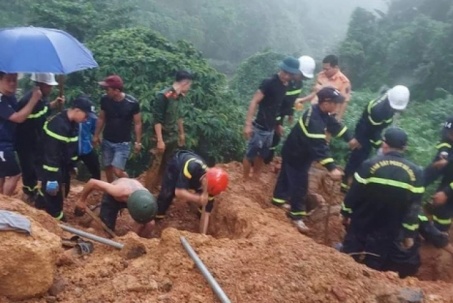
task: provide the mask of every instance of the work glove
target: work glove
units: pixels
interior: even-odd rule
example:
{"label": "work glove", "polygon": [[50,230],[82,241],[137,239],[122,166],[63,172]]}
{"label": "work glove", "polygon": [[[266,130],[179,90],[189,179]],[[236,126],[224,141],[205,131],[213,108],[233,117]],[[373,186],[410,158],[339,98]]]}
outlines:
{"label": "work glove", "polygon": [[46,192],[50,195],[55,196],[57,193],[59,189],[59,186],[58,181],[47,181],[46,186]]}

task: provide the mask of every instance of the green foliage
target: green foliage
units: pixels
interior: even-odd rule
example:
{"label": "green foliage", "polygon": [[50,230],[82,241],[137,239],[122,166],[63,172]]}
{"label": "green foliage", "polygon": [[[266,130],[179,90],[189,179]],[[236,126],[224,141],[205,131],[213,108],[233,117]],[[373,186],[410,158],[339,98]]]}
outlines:
{"label": "green foliage", "polygon": [[101,34],[87,44],[92,51],[99,65],[100,69],[70,75],[67,82],[69,88],[67,94],[73,96],[82,91],[89,94],[96,103],[103,92],[96,83],[108,74],[117,73],[125,80],[125,92],[135,96],[141,104],[144,136],[142,142],[145,150],[138,156],[133,156],[128,165],[130,174],[135,175],[142,172],[148,161],[148,151],[154,144],[150,139],[155,135],[152,126],[152,102],[157,92],[169,86],[173,83],[175,72],[180,69],[188,69],[194,72],[196,78],[190,92],[184,100],[184,105],[187,147],[193,149],[198,152],[210,162],[238,160],[242,155],[244,141],[241,136],[241,128],[244,118],[244,111],[230,93],[226,91],[226,78],[214,70],[194,47],[186,42],[171,43],[160,35],[150,30],[142,28],[131,28],[112,31]]}
{"label": "green foliage", "polygon": [[238,66],[237,70],[230,84],[230,88],[236,92],[244,103],[248,103],[252,96],[258,88],[262,80],[277,72],[278,68],[278,65],[285,56],[285,55],[269,51],[258,53],[250,57]]}
{"label": "green foliage", "polygon": [[[409,159],[422,166],[426,166],[432,159],[436,152],[435,146],[440,137],[441,125],[453,110],[453,96],[449,94],[446,98],[430,100],[425,102],[410,102],[407,109],[400,116],[395,118],[395,125],[401,127],[408,133],[409,139],[406,155]],[[378,96],[377,94],[368,92],[354,92],[352,98],[345,115],[345,123],[348,127],[350,131],[354,131],[355,126],[367,103]],[[336,158],[340,164],[345,165],[349,152],[346,144],[337,138],[332,141],[332,149]]]}
{"label": "green foliage", "polygon": [[437,92],[444,90],[453,93],[453,84],[449,79],[453,78],[452,54],[453,48],[450,42],[453,37],[453,25],[451,21],[453,10],[453,5],[452,1],[406,0],[392,0],[387,14],[379,13],[378,15],[360,8],[356,9],[352,15],[347,36],[340,46],[340,56],[344,70],[349,77],[355,89],[371,88],[375,89],[384,84],[392,85],[397,84],[403,84],[410,87],[413,96],[417,99],[431,99],[437,97]]}

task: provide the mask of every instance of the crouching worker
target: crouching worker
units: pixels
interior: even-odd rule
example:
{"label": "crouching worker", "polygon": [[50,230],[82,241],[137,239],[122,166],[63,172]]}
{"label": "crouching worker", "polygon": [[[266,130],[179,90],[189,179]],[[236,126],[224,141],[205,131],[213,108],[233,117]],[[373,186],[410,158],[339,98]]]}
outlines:
{"label": "crouching worker", "polygon": [[132,218],[136,223],[132,230],[142,237],[149,237],[153,225],[152,221],[157,213],[157,204],[155,198],[141,183],[136,180],[127,178],[120,178],[110,183],[94,179],[90,179],[84,188],[79,199],[76,203],[75,215],[79,216],[84,214],[86,206],[86,199],[93,190],[99,190],[104,192],[101,204],[100,217],[107,227],[114,231],[118,214],[121,209],[127,208]]}
{"label": "crouching worker", "polygon": [[201,157],[190,151],[181,150],[176,153],[168,163],[162,182],[161,190],[157,200],[158,206],[158,213],[155,219],[162,219],[175,197],[185,201],[195,203],[201,207],[202,211],[200,223],[200,233],[206,234],[209,221],[209,217],[213,207],[214,201],[214,197],[222,192],[227,188],[228,182],[228,174],[223,170],[219,168],[208,168]]}
{"label": "crouching worker", "polygon": [[[382,146],[383,155],[365,161],[356,173],[351,187],[345,198],[341,213],[344,218],[343,222],[348,230],[343,243],[343,252],[351,255],[357,261],[377,270],[398,272],[400,278],[415,275],[420,265],[420,258],[419,253],[420,241],[418,235],[422,195],[424,191],[421,168],[404,158],[403,154],[408,140],[407,134],[401,128],[388,128],[384,135]],[[439,243],[441,247],[446,243]]]}

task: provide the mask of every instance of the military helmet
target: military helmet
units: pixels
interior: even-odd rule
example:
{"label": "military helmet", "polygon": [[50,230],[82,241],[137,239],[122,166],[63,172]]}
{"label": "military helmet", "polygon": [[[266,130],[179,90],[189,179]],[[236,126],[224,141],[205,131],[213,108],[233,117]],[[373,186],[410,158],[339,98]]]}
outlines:
{"label": "military helmet", "polygon": [[156,199],[148,190],[144,189],[140,189],[133,192],[129,197],[127,201],[127,207],[132,218],[138,223],[144,224],[149,222],[153,220],[153,219],[157,213],[158,208]]}

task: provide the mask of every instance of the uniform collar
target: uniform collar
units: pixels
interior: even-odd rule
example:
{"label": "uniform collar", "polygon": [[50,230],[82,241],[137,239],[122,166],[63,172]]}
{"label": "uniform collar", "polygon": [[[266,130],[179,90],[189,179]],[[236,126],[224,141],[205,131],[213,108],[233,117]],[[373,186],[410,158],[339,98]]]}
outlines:
{"label": "uniform collar", "polygon": [[402,152],[396,151],[391,151],[387,153],[386,152],[386,156],[394,156],[402,158],[404,157]]}

